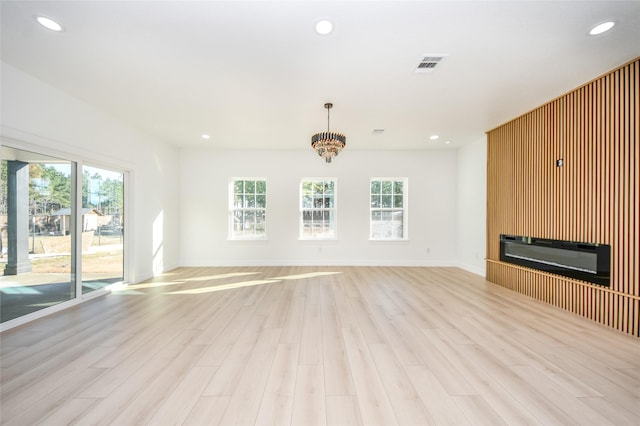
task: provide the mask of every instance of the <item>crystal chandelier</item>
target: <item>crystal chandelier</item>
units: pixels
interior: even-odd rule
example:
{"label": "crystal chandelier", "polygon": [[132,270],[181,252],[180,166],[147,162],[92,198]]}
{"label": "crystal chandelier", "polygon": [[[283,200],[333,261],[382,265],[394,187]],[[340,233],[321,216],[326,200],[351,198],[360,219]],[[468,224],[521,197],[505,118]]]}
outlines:
{"label": "crystal chandelier", "polygon": [[331,132],[329,128],[329,110],[333,107],[333,103],[325,103],[323,107],[327,109],[327,131],[314,134],[311,139],[311,147],[317,152],[319,156],[323,157],[327,163],[331,163],[332,159],[339,154],[346,144],[346,137],[344,134],[336,132]]}

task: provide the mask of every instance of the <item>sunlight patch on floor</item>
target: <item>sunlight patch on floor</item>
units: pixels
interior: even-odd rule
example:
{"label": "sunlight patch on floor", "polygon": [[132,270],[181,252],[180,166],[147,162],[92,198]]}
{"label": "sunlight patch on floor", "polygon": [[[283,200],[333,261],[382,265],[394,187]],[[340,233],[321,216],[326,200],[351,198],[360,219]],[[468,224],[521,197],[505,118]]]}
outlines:
{"label": "sunlight patch on floor", "polygon": [[116,292],[128,290],[138,290],[140,289],[151,288],[169,286],[175,285],[186,284],[186,281],[153,281],[155,282],[144,283],[129,285],[120,289],[115,289],[112,291]]}
{"label": "sunlight patch on floor", "polygon": [[186,290],[171,292],[165,294],[174,294],[178,295],[191,294],[198,294],[207,293],[226,290],[244,287],[254,286],[267,284],[279,282],[279,280],[253,280],[251,281],[247,281],[229,284],[207,287],[195,289]]}
{"label": "sunlight patch on floor", "polygon": [[205,276],[201,277],[185,278],[184,281],[203,281],[220,279],[238,277],[242,276],[255,275],[260,273],[258,272],[238,272],[234,273],[230,273],[215,275]]}
{"label": "sunlight patch on floor", "polygon": [[169,272],[164,272],[156,276],[157,277],[164,277],[168,276],[179,275],[179,272],[171,271],[167,271]]}
{"label": "sunlight patch on floor", "polygon": [[340,274],[343,272],[309,272],[311,273],[307,273],[291,275],[278,277],[274,277],[273,279],[282,280],[293,280],[311,278],[330,275]]}
{"label": "sunlight patch on floor", "polygon": [[[264,280],[253,280],[227,284],[209,286],[200,288],[175,291],[164,293],[178,295],[183,294],[200,294],[258,285],[273,283],[285,280],[298,280],[332,275],[343,273],[326,271],[324,272],[313,272],[289,275],[271,278]],[[179,281],[154,281],[145,283],[135,284],[113,289],[113,293],[121,293],[136,294],[135,290],[179,285],[191,282],[200,282],[253,275],[259,274],[259,272],[234,272],[200,277],[185,278]]]}
{"label": "sunlight patch on floor", "polygon": [[113,293],[111,294],[118,295],[142,295],[146,296],[149,294],[140,291],[134,290],[129,290],[125,288],[123,288],[123,289],[111,292]]}

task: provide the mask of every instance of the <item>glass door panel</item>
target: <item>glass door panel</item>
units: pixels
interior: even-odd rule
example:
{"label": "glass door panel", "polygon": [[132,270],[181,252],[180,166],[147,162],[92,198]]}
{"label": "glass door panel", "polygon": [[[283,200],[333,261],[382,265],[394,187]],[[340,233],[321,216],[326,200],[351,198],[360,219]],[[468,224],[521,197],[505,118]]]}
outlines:
{"label": "glass door panel", "polygon": [[82,173],[82,293],[84,294],[124,280],[124,255],[123,250],[124,244],[124,177],[122,173],[89,166],[83,166]]}
{"label": "glass door panel", "polygon": [[3,146],[1,147],[0,234],[0,321],[4,322],[75,298],[74,237],[75,212],[72,206],[75,163],[35,153]]}

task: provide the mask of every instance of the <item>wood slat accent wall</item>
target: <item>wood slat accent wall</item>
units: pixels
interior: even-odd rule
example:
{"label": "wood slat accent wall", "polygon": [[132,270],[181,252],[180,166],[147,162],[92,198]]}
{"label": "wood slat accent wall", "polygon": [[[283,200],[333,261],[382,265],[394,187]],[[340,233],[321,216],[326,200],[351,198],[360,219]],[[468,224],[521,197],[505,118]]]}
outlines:
{"label": "wood slat accent wall", "polygon": [[[635,336],[640,336],[640,57],[579,88],[487,133],[487,280],[554,305]],[[499,234],[522,235],[543,238],[610,244],[612,277],[610,288],[500,262],[499,257]],[[564,159],[564,167],[555,166],[558,159]]]}

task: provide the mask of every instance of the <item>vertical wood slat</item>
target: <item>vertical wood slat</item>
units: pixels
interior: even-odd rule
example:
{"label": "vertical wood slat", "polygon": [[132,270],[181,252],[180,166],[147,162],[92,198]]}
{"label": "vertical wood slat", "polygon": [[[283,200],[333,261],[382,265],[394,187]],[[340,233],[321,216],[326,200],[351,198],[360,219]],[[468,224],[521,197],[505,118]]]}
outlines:
{"label": "vertical wood slat", "polygon": [[[636,62],[633,67],[633,72],[631,77],[632,87],[630,90],[631,95],[630,118],[630,135],[632,151],[631,158],[631,169],[630,177],[632,184],[633,201],[632,204],[635,211],[631,213],[633,218],[632,235],[634,235],[632,251],[637,254],[640,254],[640,208],[637,207],[640,205],[640,108],[636,108],[640,101],[640,62]],[[634,273],[632,278],[635,285],[633,294],[640,296],[640,255],[636,255],[634,259],[633,269]],[[635,303],[635,318],[636,334],[640,334],[640,303]],[[634,111],[634,104],[636,107]]]}
{"label": "vertical wood slat", "polygon": [[[640,338],[640,143],[640,57],[607,74],[502,126],[487,133],[487,280],[578,314]],[[499,237],[501,233],[606,244],[612,247],[611,286],[607,288],[568,278],[546,274],[499,262]],[[565,167],[555,167],[555,160],[564,158]]]}

